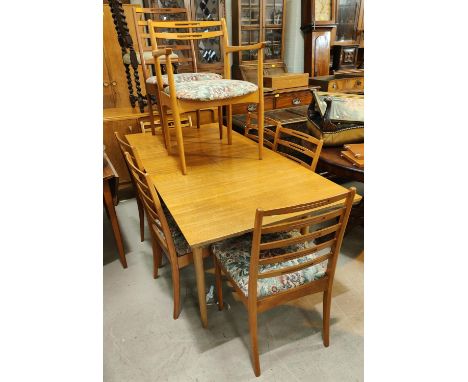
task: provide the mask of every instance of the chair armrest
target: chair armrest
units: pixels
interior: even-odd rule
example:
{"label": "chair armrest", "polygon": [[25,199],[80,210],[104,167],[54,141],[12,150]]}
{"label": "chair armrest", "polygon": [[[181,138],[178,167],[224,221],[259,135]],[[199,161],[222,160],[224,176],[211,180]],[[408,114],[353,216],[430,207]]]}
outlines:
{"label": "chair armrest", "polygon": [[226,48],[226,52],[230,53],[231,52],[235,52],[249,50],[256,50],[263,49],[266,45],[266,43],[265,42],[261,42],[259,43],[250,45],[236,46],[227,46]]}

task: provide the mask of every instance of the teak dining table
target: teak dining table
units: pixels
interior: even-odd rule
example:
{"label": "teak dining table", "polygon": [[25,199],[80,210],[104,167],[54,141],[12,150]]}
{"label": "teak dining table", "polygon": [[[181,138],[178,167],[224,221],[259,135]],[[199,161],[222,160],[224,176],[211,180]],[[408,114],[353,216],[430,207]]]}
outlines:
{"label": "teak dining table", "polygon": [[[202,125],[200,129],[194,128],[183,129],[188,175],[181,174],[176,148],[172,148],[169,154],[165,149],[163,136],[159,134],[153,135],[147,133],[126,135],[127,140],[137,150],[145,170],[150,176],[163,200],[193,251],[200,311],[203,328],[207,326],[207,311],[205,295],[205,284],[202,251],[215,242],[253,230],[256,208],[271,209],[299,204],[329,197],[345,191],[343,187],[270,150],[265,149],[263,159],[259,161],[257,143],[235,132],[232,135],[232,145],[228,145],[225,140],[220,141],[217,123]],[[276,222],[278,217],[270,217],[265,223]],[[355,202],[362,198],[357,195]]]}

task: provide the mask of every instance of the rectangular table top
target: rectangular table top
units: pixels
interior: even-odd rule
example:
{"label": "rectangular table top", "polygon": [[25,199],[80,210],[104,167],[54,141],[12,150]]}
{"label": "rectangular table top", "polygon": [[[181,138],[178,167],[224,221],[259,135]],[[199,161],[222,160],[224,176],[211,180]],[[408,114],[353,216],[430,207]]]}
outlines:
{"label": "rectangular table top", "polygon": [[[343,187],[330,181],[294,162],[268,149],[264,149],[263,160],[259,160],[257,143],[233,131],[232,145],[227,144],[226,138],[221,142],[219,138],[218,123],[202,125],[200,129],[188,128],[183,130],[185,151],[187,166],[187,175],[182,175],[175,146],[169,155],[164,146],[162,135],[140,134],[130,134],[126,136],[130,144],[136,148],[145,169],[150,175],[153,182],[190,246],[195,247],[203,246],[220,240],[253,230],[256,208],[269,209],[289,206],[322,199],[346,191]],[[263,221],[267,223],[275,221],[275,217],[268,217]]]}

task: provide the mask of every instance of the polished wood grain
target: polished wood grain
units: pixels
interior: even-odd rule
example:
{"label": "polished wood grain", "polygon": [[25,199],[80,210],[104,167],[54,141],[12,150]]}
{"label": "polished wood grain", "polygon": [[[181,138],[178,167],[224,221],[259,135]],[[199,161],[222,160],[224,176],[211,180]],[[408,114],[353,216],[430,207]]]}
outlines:
{"label": "polished wood grain", "polygon": [[[248,317],[251,340],[251,355],[254,372],[257,378],[260,374],[260,366],[257,333],[257,317],[259,313],[308,294],[323,292],[323,342],[326,348],[329,344],[329,334],[331,299],[331,294],[336,264],[355,195],[355,188],[321,200],[287,207],[268,210],[257,209],[255,213],[255,220],[252,240],[249,270],[248,291],[247,295],[240,290],[229,272],[214,255],[216,281],[219,309],[224,307],[221,289],[221,273],[225,274],[230,282],[236,286],[235,291],[248,310]],[[326,261],[326,271],[324,277],[299,286],[294,286],[286,290],[263,297],[257,297],[258,279],[276,277],[305,269]],[[262,235],[283,232],[319,223],[332,223],[333,225],[325,228],[315,225],[314,231],[291,238],[270,241],[262,243]],[[260,272],[262,265],[279,264],[288,260],[301,258],[306,260],[293,266],[284,267],[273,270]],[[280,224],[264,224],[265,218],[271,216],[287,215],[293,212],[303,214]],[[272,256],[262,257],[261,252],[274,248],[287,248],[288,253]],[[312,239],[323,237],[333,232],[332,240],[314,246],[310,244]],[[326,248],[330,248],[327,253],[316,257],[311,260],[303,258]],[[308,243],[308,248],[294,250],[293,244]],[[316,211],[318,207],[326,212],[311,217],[307,217],[312,211]],[[345,205],[342,208],[340,201]]]}
{"label": "polished wood grain", "polygon": [[[162,135],[134,134],[125,136],[129,143],[137,149],[145,169],[149,174],[188,242],[192,246],[203,246],[224,238],[235,236],[253,230],[253,215],[258,207],[268,209],[308,202],[311,198],[322,199],[344,191],[343,187],[318,175],[271,150],[264,150],[264,160],[258,161],[258,144],[233,131],[233,144],[220,143],[218,124],[203,124],[201,129],[191,128],[184,129],[184,136],[187,164],[189,175],[183,176],[178,169],[178,159],[176,153],[168,154],[165,149]],[[266,219],[273,221],[273,216]]]}

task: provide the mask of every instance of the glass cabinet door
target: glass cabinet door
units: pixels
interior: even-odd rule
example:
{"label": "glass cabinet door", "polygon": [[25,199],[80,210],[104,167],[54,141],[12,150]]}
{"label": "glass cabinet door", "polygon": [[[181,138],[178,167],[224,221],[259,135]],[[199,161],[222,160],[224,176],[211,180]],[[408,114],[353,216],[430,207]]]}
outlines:
{"label": "glass cabinet door", "polygon": [[[214,38],[198,40],[196,49],[197,59],[200,64],[213,64],[222,62],[221,46],[221,42],[219,37]],[[221,12],[220,7],[220,0],[194,0],[193,5],[195,8],[195,20],[202,21],[218,21],[223,15],[220,16]],[[219,30],[219,28],[206,28],[202,31]]]}
{"label": "glass cabinet door", "polygon": [[283,10],[283,0],[265,0],[264,21],[264,41],[266,42],[266,46],[264,50],[264,60],[281,60],[282,36]]}
{"label": "glass cabinet door", "polygon": [[[259,0],[241,0],[241,15],[240,19],[241,31],[241,45],[248,45],[260,42],[260,19],[261,15],[260,2]],[[258,59],[258,51],[242,51],[242,61],[253,61]]]}
{"label": "glass cabinet door", "polygon": [[352,41],[356,39],[356,32],[357,24],[359,13],[360,0],[337,0],[337,20],[336,41]]}

